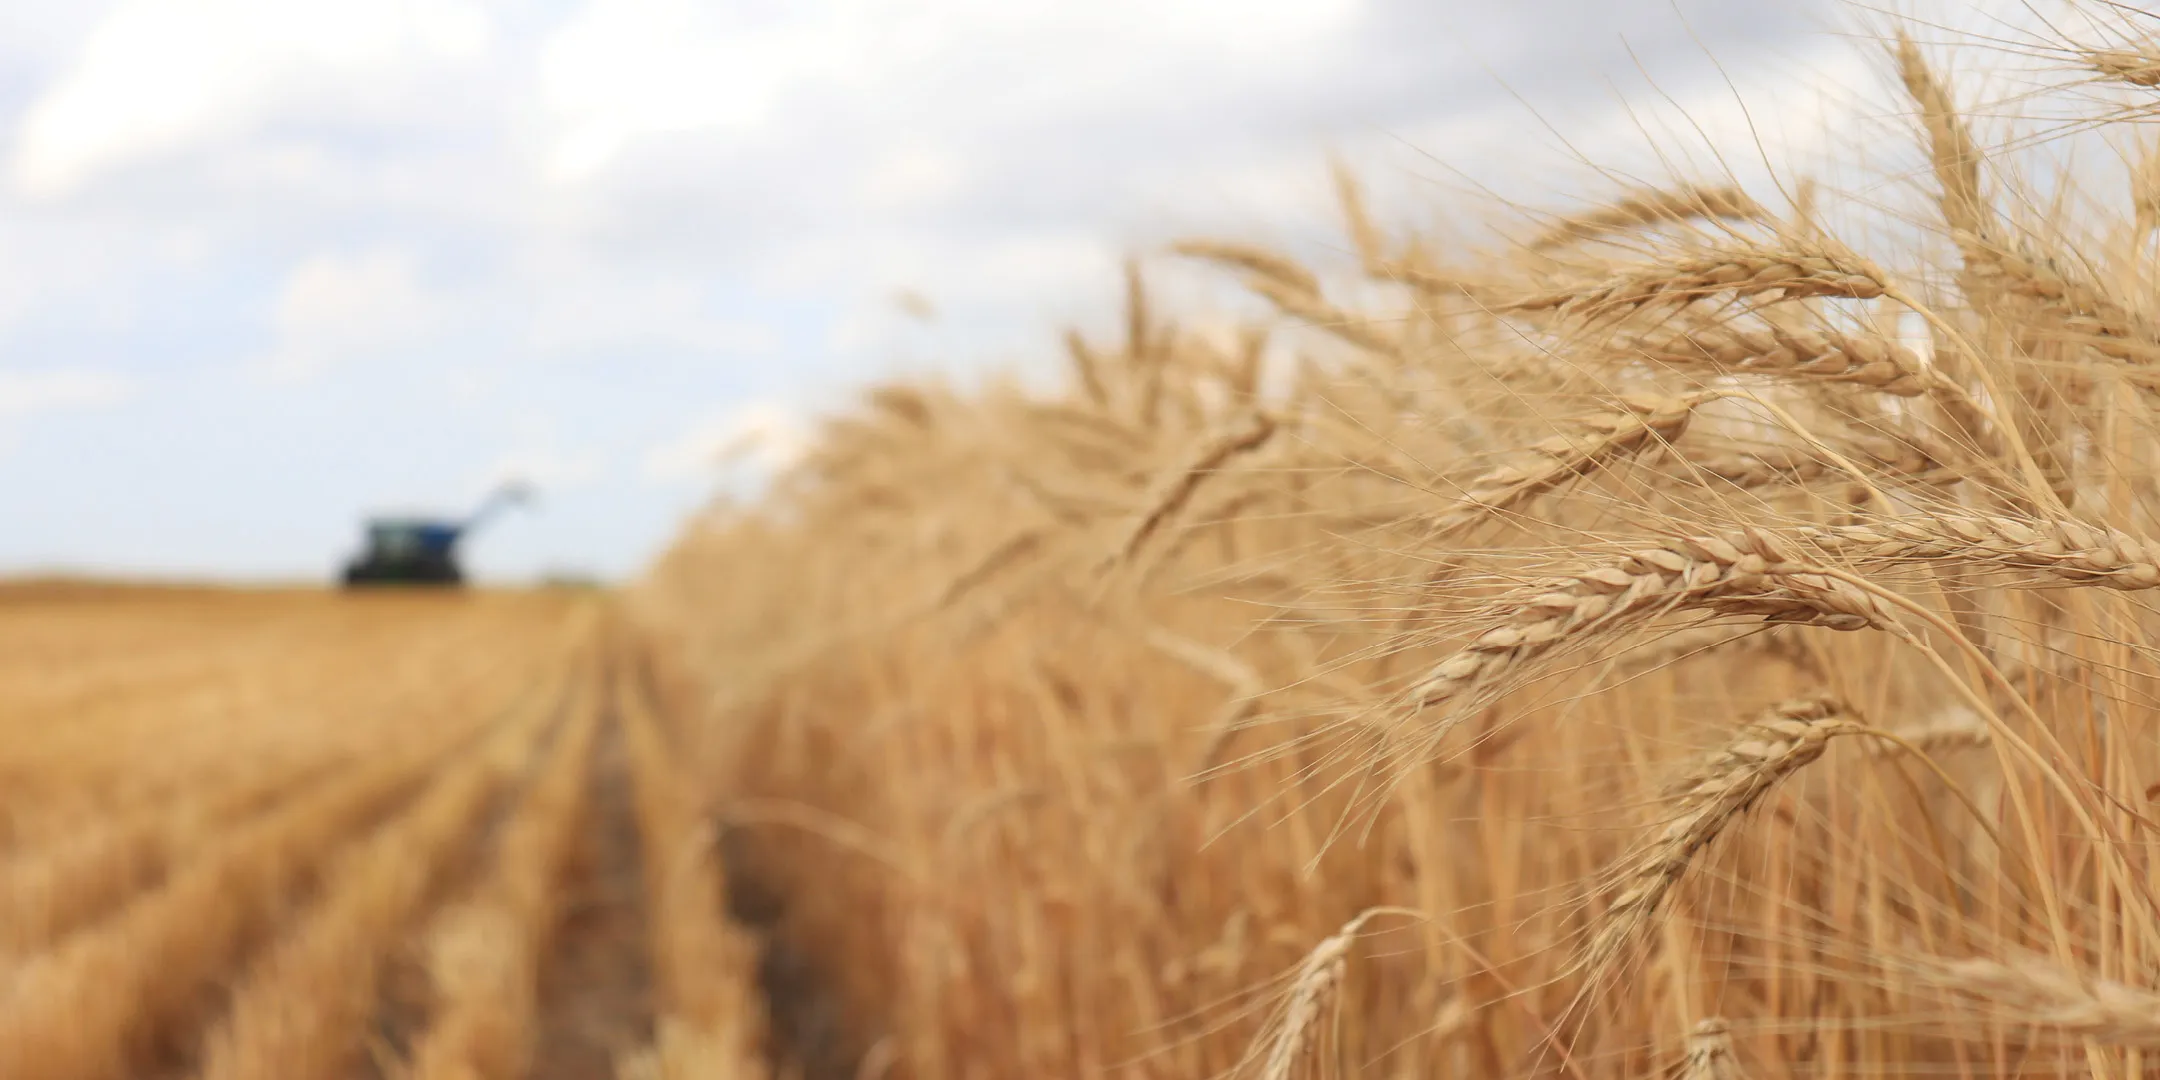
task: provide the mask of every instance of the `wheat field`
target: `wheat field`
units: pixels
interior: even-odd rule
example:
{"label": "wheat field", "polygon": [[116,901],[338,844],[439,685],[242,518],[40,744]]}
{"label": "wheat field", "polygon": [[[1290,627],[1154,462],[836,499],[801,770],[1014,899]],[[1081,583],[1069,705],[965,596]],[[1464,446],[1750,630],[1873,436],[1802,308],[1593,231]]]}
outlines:
{"label": "wheat field", "polygon": [[[1475,243],[1380,220],[1351,170],[1338,168],[1343,256],[1325,266],[1236,239],[1192,239],[1129,264],[1119,335],[1068,334],[1059,381],[893,382],[827,418],[807,453],[754,497],[716,500],[638,582],[613,594],[482,592],[457,597],[14,586],[0,612],[0,1077],[1260,1077],[2131,1077],[2160,1074],[2160,618],[2160,427],[2152,410],[2160,360],[2160,55],[2133,11],[2092,41],[1952,48],[1887,31],[1883,106],[1904,139],[1845,186],[1791,174],[1758,191],[1711,172],[1618,184],[1585,207],[1490,205]],[[1166,308],[1150,281],[1169,267],[1206,268],[1250,294],[1234,325]],[[1996,50],[2023,63],[2025,119],[1952,76],[1952,57]]]}
{"label": "wheat field", "polygon": [[[2159,62],[2149,17],[2113,8],[2115,36],[2029,47],[1883,36],[1879,53],[1896,146],[1853,146],[1849,185],[1797,174],[1746,189],[1714,171],[1615,185],[1586,208],[1488,205],[1489,230],[1466,239],[1383,222],[1341,171],[1342,258],[1314,261],[1234,239],[1195,239],[1131,264],[1122,334],[1069,335],[1064,379],[889,384],[827,420],[808,454],[756,499],[714,505],[629,600],[701,696],[692,753],[716,788],[728,871],[770,896],[758,922],[846,1017],[835,1075],[1265,1077],[2141,1076],[2160,1072],[2160,928],[2153,590],[2160,585],[2153,364]],[[1234,328],[1165,306],[1150,280],[1197,263],[1244,285],[1255,302]],[[2022,64],[2012,97],[1951,77],[1992,55]],[[802,1043],[806,1023],[774,1008],[775,1040]]]}
{"label": "wheat field", "polygon": [[0,585],[0,909],[0,1076],[12,1078],[454,1078],[762,1076],[751,942],[725,918],[718,865],[692,839],[703,824],[673,753],[640,643],[600,599],[579,592],[344,596],[313,590],[233,590],[52,584]]}

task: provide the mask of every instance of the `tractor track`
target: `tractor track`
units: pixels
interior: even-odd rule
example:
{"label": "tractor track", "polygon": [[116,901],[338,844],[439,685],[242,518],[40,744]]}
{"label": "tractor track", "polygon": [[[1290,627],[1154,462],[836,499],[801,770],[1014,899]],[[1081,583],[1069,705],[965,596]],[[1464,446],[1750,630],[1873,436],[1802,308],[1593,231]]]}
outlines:
{"label": "tractor track", "polygon": [[[376,1015],[366,1038],[365,1053],[356,1076],[364,1080],[400,1080],[419,1036],[427,1029],[433,992],[423,940],[415,933],[400,943],[391,956],[382,980]],[[483,880],[494,859],[504,827],[529,788],[547,752],[569,727],[575,699],[566,683],[542,707],[552,714],[546,723],[548,728],[516,781],[496,791],[473,833],[467,838],[457,870],[436,885],[423,909],[432,914],[470,896]]]}
{"label": "tractor track", "polygon": [[560,1080],[614,1076],[618,1061],[651,1041],[654,1023],[651,962],[648,954],[647,905],[641,866],[642,851],[616,698],[624,673],[615,650],[609,650],[601,675],[603,726],[588,767],[589,803],[566,879],[563,915],[554,948],[540,974],[538,1043],[532,1080]]}

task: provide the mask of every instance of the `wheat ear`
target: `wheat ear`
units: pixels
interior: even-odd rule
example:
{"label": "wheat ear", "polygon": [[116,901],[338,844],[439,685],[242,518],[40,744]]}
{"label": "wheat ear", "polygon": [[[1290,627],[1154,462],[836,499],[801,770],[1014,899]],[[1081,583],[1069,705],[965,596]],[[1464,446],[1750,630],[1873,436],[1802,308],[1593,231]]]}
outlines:
{"label": "wheat ear", "polygon": [[1698,1022],[1690,1033],[1687,1044],[1687,1058],[1682,1071],[1682,1080],[1744,1080],[1745,1075],[1736,1062],[1728,1022],[1722,1018],[1712,1017]]}
{"label": "wheat ear", "polygon": [[2145,49],[2115,48],[2089,51],[2084,54],[2085,62],[2095,71],[2111,79],[2144,88],[2160,88],[2160,56]]}
{"label": "wheat ear", "polygon": [[1103,362],[1078,331],[1068,329],[1064,337],[1067,353],[1077,382],[1089,401],[1097,408],[1106,409],[1110,406],[1109,394],[1102,377]]}
{"label": "wheat ear", "polygon": [[[1842,466],[1810,447],[1792,446],[1714,455],[1684,457],[1687,466],[1743,488],[1758,488],[1781,484],[1809,483],[1827,476],[1850,476]],[[1960,479],[1961,473],[1924,448],[1907,439],[1878,436],[1862,436],[1840,440],[1838,453],[1867,463],[1879,477],[1893,478],[1898,482],[1917,485],[1938,484]]]}
{"label": "wheat ear", "polygon": [[1334,934],[1318,943],[1301,962],[1280,1021],[1265,1041],[1248,1052],[1247,1062],[1259,1061],[1260,1067],[1256,1075],[1262,1080],[1288,1080],[1310,1043],[1310,1032],[1326,1004],[1340,984],[1347,969],[1348,955],[1359,931],[1378,911],[1370,908],[1348,921]]}
{"label": "wheat ear", "polygon": [[2035,571],[2054,581],[2135,591],[2160,587],[2160,544],[2123,532],[2065,518],[2021,520],[1999,515],[1933,514],[1872,521],[1849,525],[1799,528],[1798,535],[1823,549],[1847,556],[1905,562],[1940,563],[1946,559],[1977,566]]}
{"label": "wheat ear", "polygon": [[1661,264],[1634,268],[1607,280],[1579,287],[1552,291],[1504,305],[1508,311],[1556,311],[1588,318],[1636,311],[1652,305],[1680,306],[1711,295],[1728,294],[1736,299],[1756,297],[1791,300],[1818,297],[1872,299],[1883,295],[1884,284],[1871,273],[1856,271],[1839,260],[1815,253],[1747,251],[1714,251]]}
{"label": "wheat ear", "polygon": [[1782,780],[1821,757],[1831,738],[1861,730],[1844,705],[1831,698],[1816,697],[1792,700],[1773,707],[1720,748],[1695,763],[1672,788],[1670,798],[1676,812],[1651,844],[1619,871],[1620,888],[1593,932],[1584,967],[1595,976],[1629,947],[1647,927],[1697,855]]}
{"label": "wheat ear", "polygon": [[1879,756],[1888,756],[1911,748],[1930,753],[1962,749],[1984,748],[1993,744],[1993,734],[1985,720],[1967,708],[1955,707],[1944,711],[1929,721],[1889,732],[1897,741],[1884,740],[1870,744],[1870,753]]}
{"label": "wheat ear", "polygon": [[1608,205],[1560,220],[1528,243],[1530,250],[1540,251],[1597,238],[1633,228],[1676,223],[1695,218],[1757,218],[1763,216],[1762,207],[1737,187],[1728,185],[1710,187],[1686,185],[1670,190],[1644,190],[1628,193]]}
{"label": "wheat ear", "polygon": [[[1410,714],[1445,706],[1458,716],[1466,702],[1475,702],[1506,683],[1524,677],[1564,647],[1596,635],[1631,630],[1661,615],[1701,610],[1726,615],[1759,615],[1774,621],[1818,625],[1845,630],[1895,625],[1894,616],[1878,597],[1789,554],[1785,544],[1767,531],[1753,527],[1726,535],[1675,538],[1557,578],[1538,591],[1508,597],[1496,607],[1513,613],[1435,667],[1406,693],[1402,704]],[[1445,720],[1435,738],[1453,724]]]}
{"label": "wheat ear", "polygon": [[2034,959],[2012,963],[1978,958],[1954,961],[1929,959],[1917,965],[1923,974],[1947,990],[1992,1006],[2014,1021],[2054,1027],[2073,1037],[2119,1046],[2160,1047],[2160,994],[2150,989],[2085,975]]}
{"label": "wheat ear", "polygon": [[1278,425],[1266,412],[1254,411],[1246,415],[1240,424],[1218,434],[1198,447],[1186,463],[1159,482],[1146,510],[1139,516],[1118,547],[1116,561],[1126,561],[1133,558],[1162,524],[1184,507],[1205,479],[1232,459],[1257,450],[1275,434]]}
{"label": "wheat ear", "polygon": [[1939,205],[1965,263],[1964,287],[1969,294],[1997,294],[2023,301],[2104,355],[2127,361],[2151,359],[2160,348],[2151,328],[2122,304],[2043,260],[2028,257],[2001,241],[1999,228],[1980,188],[1981,155],[1942,81],[1930,69],[1912,40],[1899,34],[1897,58],[1904,86],[1919,108],[1927,132],[1932,164],[1941,189]]}
{"label": "wheat ear", "polygon": [[1388,259],[1386,246],[1381,233],[1371,218],[1362,190],[1355,176],[1346,164],[1338,160],[1331,163],[1331,172],[1348,233],[1366,273],[1373,276],[1385,276]]}
{"label": "wheat ear", "polygon": [[1311,272],[1288,257],[1253,244],[1216,240],[1191,239],[1175,243],[1171,249],[1178,254],[1211,261],[1238,268],[1256,277],[1273,281],[1295,291],[1317,295],[1320,290],[1318,280]]}
{"label": "wheat ear", "polygon": [[1939,203],[1951,230],[1977,236],[1986,231],[1987,206],[1981,190],[1980,167],[1982,157],[1948,91],[1928,66],[1915,43],[1901,31],[1897,38],[1897,60],[1902,83],[1919,108],[1928,140],[1931,164],[1941,190]]}
{"label": "wheat ear", "polygon": [[1842,382],[1900,396],[1920,396],[1942,380],[1912,352],[1880,336],[1783,327],[1772,324],[1756,330],[1726,325],[1616,339],[1610,346],[1617,351],[1658,364],[1679,366],[1702,365],[1727,373],[1762,374]]}
{"label": "wheat ear", "polygon": [[1433,524],[1437,536],[1455,532],[1564,484],[1639,453],[1668,445],[1682,435],[1696,407],[1707,398],[1701,395],[1667,397],[1638,396],[1621,399],[1619,410],[1597,414],[1580,421],[1583,434],[1552,436],[1529,447],[1539,458],[1529,465],[1503,465],[1468,482],[1458,503]]}

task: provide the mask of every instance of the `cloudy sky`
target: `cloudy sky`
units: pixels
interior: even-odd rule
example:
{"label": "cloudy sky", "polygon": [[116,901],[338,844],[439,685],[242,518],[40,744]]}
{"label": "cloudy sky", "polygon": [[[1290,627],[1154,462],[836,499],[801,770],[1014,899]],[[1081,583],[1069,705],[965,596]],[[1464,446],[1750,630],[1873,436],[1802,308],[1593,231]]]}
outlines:
{"label": "cloudy sky", "polygon": [[[362,512],[406,507],[459,509],[510,472],[539,481],[543,505],[475,539],[469,561],[492,578],[559,568],[632,573],[712,488],[711,450],[747,426],[782,431],[870,379],[927,365],[958,370],[1048,357],[1059,324],[1108,322],[1120,253],[1190,230],[1297,239],[1328,229],[1326,154],[1343,153],[1410,202],[1482,180],[1537,201],[1595,187],[1562,147],[1621,161],[1660,123],[1743,145],[1749,126],[1824,132],[1832,99],[1869,69],[1828,3],[1760,0],[600,0],[5,0],[0,28],[0,572],[58,568],[155,574],[320,577],[349,550]],[[936,322],[912,321],[891,298],[909,287],[935,302]]]}

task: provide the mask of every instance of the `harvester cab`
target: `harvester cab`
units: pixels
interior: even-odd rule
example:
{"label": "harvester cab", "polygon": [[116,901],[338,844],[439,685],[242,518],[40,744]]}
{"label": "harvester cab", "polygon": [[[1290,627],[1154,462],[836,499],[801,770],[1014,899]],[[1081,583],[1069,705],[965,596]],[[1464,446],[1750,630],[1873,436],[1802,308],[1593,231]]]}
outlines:
{"label": "harvester cab", "polygon": [[366,548],[344,570],[343,581],[346,586],[381,585],[423,585],[456,586],[465,578],[456,556],[459,541],[504,508],[532,501],[532,488],[521,482],[511,482],[496,490],[471,514],[461,520],[418,517],[381,517],[368,520],[365,530]]}

